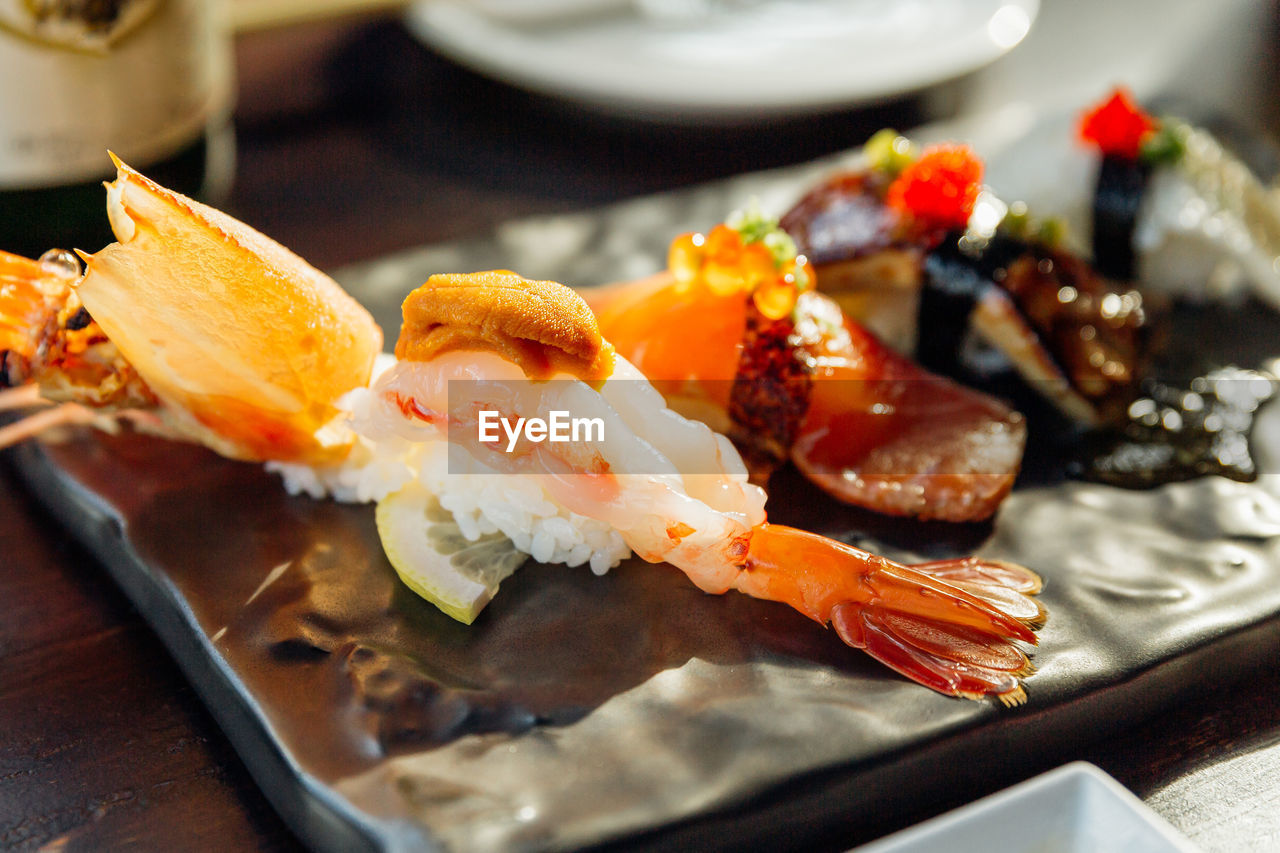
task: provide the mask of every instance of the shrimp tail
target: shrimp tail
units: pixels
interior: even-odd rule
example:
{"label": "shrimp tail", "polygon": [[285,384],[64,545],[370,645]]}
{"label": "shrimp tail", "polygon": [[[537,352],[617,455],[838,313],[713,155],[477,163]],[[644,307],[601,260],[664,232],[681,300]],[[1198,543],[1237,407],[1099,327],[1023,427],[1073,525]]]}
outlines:
{"label": "shrimp tail", "polygon": [[1011,563],[972,557],[906,566],[812,533],[765,523],[753,529],[743,567],[735,587],[748,595],[783,602],[821,623],[831,625],[846,644],[862,650],[900,674],[946,695],[976,699],[994,695],[1008,706],[1022,704],[1027,698],[1021,682],[1034,671],[1020,644],[1036,645],[1036,630],[1045,622],[1045,610],[1032,596],[1041,589],[1041,579],[1031,571]]}

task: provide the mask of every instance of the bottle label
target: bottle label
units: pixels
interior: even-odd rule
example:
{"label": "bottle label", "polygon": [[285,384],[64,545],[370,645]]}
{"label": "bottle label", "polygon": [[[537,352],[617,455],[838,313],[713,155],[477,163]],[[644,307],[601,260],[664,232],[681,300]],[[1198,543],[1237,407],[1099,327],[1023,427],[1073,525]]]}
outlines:
{"label": "bottle label", "polygon": [[138,169],[165,158],[198,138],[210,122],[227,117],[232,101],[231,57],[222,4],[205,0],[108,0],[98,3],[61,3],[54,0],[0,0],[0,189],[30,189],[83,182],[112,172],[108,149]]}

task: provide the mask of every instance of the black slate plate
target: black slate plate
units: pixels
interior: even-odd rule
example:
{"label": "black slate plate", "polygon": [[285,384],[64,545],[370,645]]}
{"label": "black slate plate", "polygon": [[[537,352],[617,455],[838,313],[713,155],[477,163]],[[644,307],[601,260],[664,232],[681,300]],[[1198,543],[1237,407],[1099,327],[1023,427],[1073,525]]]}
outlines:
{"label": "black slate plate", "polygon": [[[1254,431],[1262,477],[1252,485],[1212,477],[1142,493],[1064,481],[1055,444],[1037,444],[1030,470],[993,525],[942,525],[890,520],[834,503],[788,470],[771,484],[770,517],[905,558],[980,552],[1026,564],[1045,576],[1049,615],[1024,708],[946,699],[899,678],[787,608],[735,596],[703,596],[674,569],[631,561],[601,579],[582,569],[529,565],[515,575],[473,627],[456,624],[399,585],[378,544],[371,509],[288,497],[270,474],[193,448],[141,436],[71,432],[62,443],[29,443],[11,455],[34,493],[99,557],[177,659],[274,805],[306,843],[323,850],[759,847],[800,848],[839,827],[917,809],[916,803],[988,788],[992,779],[1014,780],[1027,762],[1071,758],[1074,747],[1141,719],[1212,679],[1223,680],[1275,657],[1280,635],[1280,412],[1274,405]],[[776,210],[830,164],[818,164],[570,216],[513,224],[482,240],[414,252],[341,273],[339,277],[393,331],[404,292],[429,272],[506,266],[579,285],[649,273],[674,231],[715,221],[752,193]],[[1185,316],[1177,337],[1202,361],[1259,365],[1280,337],[1276,314],[1247,307]]]}
{"label": "black slate plate", "polygon": [[903,548],[934,555],[981,549],[1031,565],[1047,578],[1043,599],[1051,612],[1024,708],[947,699],[904,681],[788,609],[738,596],[703,596],[674,569],[629,561],[601,580],[580,569],[534,565],[521,570],[471,629],[453,622],[400,586],[380,551],[370,509],[290,497],[259,467],[222,460],[200,449],[131,434],[114,437],[79,431],[60,443],[28,444],[14,457],[34,492],[105,564],[183,667],[273,803],[300,836],[318,849],[561,848],[603,844],[660,846],[801,843],[862,812],[882,816],[924,798],[959,791],[1143,717],[1209,678],[1222,679],[1274,656],[1280,637],[1280,505],[1270,490],[1274,474],[1251,486],[1212,478],[1141,493],[1075,483],[1020,490],[1006,505],[995,528],[888,522],[832,503],[791,473],[773,485],[774,517],[901,554]]}

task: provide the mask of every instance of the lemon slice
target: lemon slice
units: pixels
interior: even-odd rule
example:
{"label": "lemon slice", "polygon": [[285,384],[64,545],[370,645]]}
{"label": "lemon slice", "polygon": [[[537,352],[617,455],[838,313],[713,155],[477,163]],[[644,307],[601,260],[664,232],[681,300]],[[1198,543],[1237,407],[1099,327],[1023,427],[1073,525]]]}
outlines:
{"label": "lemon slice", "polygon": [[510,576],[528,558],[502,533],[488,534],[473,542],[465,537],[449,512],[442,507],[434,494],[415,482],[379,502],[376,509],[376,524],[385,553],[402,581],[412,590],[454,619],[470,625],[496,593],[501,581]]}

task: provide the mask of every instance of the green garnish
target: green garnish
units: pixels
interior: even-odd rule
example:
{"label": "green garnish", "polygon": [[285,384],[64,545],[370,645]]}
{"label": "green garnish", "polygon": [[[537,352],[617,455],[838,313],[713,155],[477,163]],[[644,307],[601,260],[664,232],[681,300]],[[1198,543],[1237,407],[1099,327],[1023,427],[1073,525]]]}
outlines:
{"label": "green garnish", "polygon": [[1063,241],[1066,233],[1066,224],[1060,217],[1048,217],[1038,223],[1034,241],[1051,248],[1056,247]]}
{"label": "green garnish", "polygon": [[892,178],[896,176],[919,157],[918,147],[908,139],[892,129],[883,129],[874,134],[864,145],[863,152],[871,169],[884,173]]}
{"label": "green garnish", "polygon": [[804,292],[811,288],[813,284],[809,275],[803,266],[797,265],[792,273],[794,282],[796,287],[799,292]]}
{"label": "green garnish", "polygon": [[1023,202],[1017,201],[1010,204],[1008,211],[998,226],[998,230],[1003,232],[1012,237],[1024,240],[1032,230],[1031,219],[1027,205]]}
{"label": "green garnish", "polygon": [[1048,217],[1044,219],[1032,218],[1025,202],[1017,201],[1009,205],[1008,211],[998,226],[998,231],[1010,237],[1051,247],[1057,247],[1065,237],[1066,227],[1064,221],[1057,217]]}
{"label": "green garnish", "polygon": [[797,248],[792,237],[780,228],[778,219],[767,216],[762,210],[758,199],[753,198],[746,209],[733,212],[726,220],[726,225],[738,232],[746,244],[760,242],[769,250],[777,267],[781,267],[796,260]]}
{"label": "green garnish", "polygon": [[1171,165],[1179,161],[1185,152],[1185,144],[1183,138],[1181,122],[1165,118],[1161,123],[1159,128],[1144,139],[1140,147],[1139,160],[1149,166]]}

